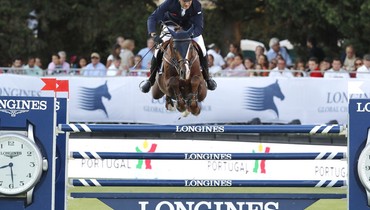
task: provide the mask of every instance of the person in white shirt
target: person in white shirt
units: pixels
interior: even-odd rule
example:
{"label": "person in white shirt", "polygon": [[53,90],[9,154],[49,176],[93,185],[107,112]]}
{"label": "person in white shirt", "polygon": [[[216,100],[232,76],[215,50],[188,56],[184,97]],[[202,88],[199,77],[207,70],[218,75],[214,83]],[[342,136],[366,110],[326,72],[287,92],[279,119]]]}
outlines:
{"label": "person in white shirt", "polygon": [[120,69],[121,59],[120,57],[116,57],[113,61],[113,63],[109,66],[107,70],[107,74],[105,75],[110,76],[117,76],[122,75],[122,69]]}
{"label": "person in white shirt", "polygon": [[279,58],[277,61],[277,67],[271,70],[269,74],[269,77],[280,77],[293,78],[294,76],[292,72],[286,66],[286,62],[283,58]]}
{"label": "person in white shirt", "polygon": [[324,78],[350,78],[349,72],[341,68],[342,67],[342,63],[340,59],[338,58],[334,58],[332,62],[332,68],[324,72]]}
{"label": "person in white shirt", "polygon": [[209,73],[213,76],[220,74],[222,70],[221,66],[214,65],[214,58],[212,54],[208,54],[208,61]]}
{"label": "person in white shirt", "polygon": [[366,54],[365,56],[364,54],[363,61],[363,65],[357,69],[356,78],[365,79],[370,79],[370,54]]}
{"label": "person in white shirt", "polygon": [[225,67],[225,63],[224,59],[220,53],[219,54],[218,49],[219,49],[216,44],[212,43],[213,44],[208,45],[209,51],[208,49],[207,54],[209,54],[213,56],[214,58],[214,65],[219,66],[223,68]]}

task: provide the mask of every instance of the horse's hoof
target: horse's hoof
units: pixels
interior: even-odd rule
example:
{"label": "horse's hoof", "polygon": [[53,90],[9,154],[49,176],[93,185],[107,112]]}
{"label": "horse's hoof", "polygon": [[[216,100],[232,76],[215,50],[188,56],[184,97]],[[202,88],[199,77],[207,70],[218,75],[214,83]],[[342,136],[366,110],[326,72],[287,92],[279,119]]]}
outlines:
{"label": "horse's hoof", "polygon": [[184,117],[186,117],[191,113],[187,110],[184,110],[186,111],[182,112],[182,116]]}
{"label": "horse's hoof", "polygon": [[176,111],[176,109],[173,105],[169,104],[167,106],[166,104],[166,108],[167,110],[173,112],[171,111]]}
{"label": "horse's hoof", "polygon": [[191,109],[191,113],[195,116],[198,116],[200,114],[201,110],[199,106],[194,109]]}

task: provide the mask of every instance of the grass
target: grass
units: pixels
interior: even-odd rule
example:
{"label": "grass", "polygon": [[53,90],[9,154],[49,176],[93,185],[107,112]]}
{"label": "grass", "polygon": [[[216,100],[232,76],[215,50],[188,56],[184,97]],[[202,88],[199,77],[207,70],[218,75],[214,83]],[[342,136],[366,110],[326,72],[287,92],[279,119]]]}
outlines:
{"label": "grass", "polygon": [[[347,189],[337,188],[243,188],[236,188],[232,187],[224,188],[195,188],[173,187],[160,187],[156,188],[150,187],[105,187],[97,188],[75,187],[71,187],[69,192],[114,192],[118,193],[141,192],[143,193],[148,192],[153,192],[164,193],[168,192],[175,193],[234,193],[290,193],[294,194],[303,193],[336,193],[345,194]],[[110,208],[98,200],[96,199],[80,199],[68,198],[68,210],[112,210]],[[308,208],[306,210],[343,210],[347,209],[347,199],[323,199],[318,201]]]}

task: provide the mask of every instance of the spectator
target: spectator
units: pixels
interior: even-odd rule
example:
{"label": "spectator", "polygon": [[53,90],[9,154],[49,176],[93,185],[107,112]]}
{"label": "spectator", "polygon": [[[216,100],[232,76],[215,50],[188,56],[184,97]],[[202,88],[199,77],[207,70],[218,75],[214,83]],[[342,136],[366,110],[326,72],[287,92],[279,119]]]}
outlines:
{"label": "spectator", "polygon": [[345,50],[345,54],[342,55],[341,61],[343,64],[343,69],[348,71],[349,72],[353,71],[355,69],[355,65],[354,65],[356,57],[356,55],[354,47],[352,45],[348,45]]}
{"label": "spectator", "polygon": [[83,73],[83,71],[87,65],[88,62],[87,59],[88,58],[82,57],[81,56],[78,62],[78,67],[77,67],[78,69],[76,73],[77,74],[78,74],[82,75]]}
{"label": "spectator", "polygon": [[117,76],[122,75],[122,70],[120,69],[121,59],[120,57],[117,57],[113,59],[113,61],[109,67],[108,66],[107,72],[107,76]]}
{"label": "spectator", "polygon": [[121,47],[119,44],[114,44],[112,48],[112,51],[110,55],[108,56],[106,64],[106,68],[109,68],[113,62],[115,58],[116,58],[120,57]]}
{"label": "spectator", "polygon": [[308,62],[308,70],[310,77],[321,77],[322,79],[323,75],[319,67],[319,63],[317,58],[315,57],[311,57]]}
{"label": "spectator", "polygon": [[28,64],[23,67],[25,71],[25,74],[35,76],[43,76],[43,70],[37,66],[35,64],[36,60],[35,62],[35,57],[29,57],[28,60]]}
{"label": "spectator", "polygon": [[269,43],[270,48],[268,52],[267,53],[268,60],[270,61],[273,59],[278,57],[278,55],[281,55],[286,62],[287,67],[288,66],[292,66],[292,61],[289,54],[288,53],[286,48],[282,47],[280,47],[279,39],[274,37],[274,38],[271,39]]}
{"label": "spectator", "polygon": [[60,61],[60,65],[62,66],[62,71],[58,72],[61,73],[68,74],[70,69],[70,65],[67,61],[66,63],[66,55],[65,51],[59,51],[58,53]]}
{"label": "spectator", "polygon": [[70,58],[70,67],[74,69],[78,68],[77,57],[76,55],[72,55]]}
{"label": "spectator", "polygon": [[294,76],[297,77],[305,77],[307,76],[306,71],[305,63],[302,59],[298,59],[295,63],[294,67],[292,68],[297,72],[294,72]]}
{"label": "spectator", "polygon": [[293,78],[294,76],[292,72],[286,67],[286,63],[284,59],[281,58],[277,60],[277,67],[271,70],[269,74],[269,77],[280,77]]}
{"label": "spectator", "polygon": [[277,67],[277,59],[272,59],[268,64],[268,69],[271,70]]}
{"label": "spectator", "polygon": [[11,68],[10,72],[8,73],[19,74],[24,74],[23,65],[22,59],[20,57],[16,57],[13,62]]}
{"label": "spectator", "polygon": [[210,72],[211,76],[215,76],[220,74],[222,70],[221,66],[215,65],[214,64],[214,58],[212,54],[208,54],[208,60],[209,74]]}
{"label": "spectator", "polygon": [[331,62],[332,62],[330,58],[329,57],[325,57],[323,61],[320,62],[320,69],[322,73],[323,73],[328,70],[331,69]]}
{"label": "spectator", "polygon": [[208,49],[207,54],[211,54],[214,58],[214,64],[215,66],[219,66],[223,68],[226,68],[226,64],[224,59],[223,58],[220,53],[220,49],[219,48],[216,44],[212,43],[213,44],[208,45],[209,51]]}
{"label": "spectator", "polygon": [[100,55],[97,53],[95,52],[91,54],[91,63],[90,63],[84,68],[83,75],[86,76],[105,76],[106,74],[106,69],[105,65],[100,62]]}
{"label": "spectator", "polygon": [[122,45],[123,46],[124,39],[125,40],[123,36],[118,36],[116,39],[116,44],[120,45],[121,47],[121,49],[123,49]]}
{"label": "spectator", "polygon": [[[255,69],[257,74],[254,74],[257,76],[261,74],[258,74],[258,71],[261,70],[262,71],[263,70],[261,65],[259,64],[255,64]],[[250,77],[253,77],[255,75],[251,74],[250,73]],[[266,72],[267,74],[268,76],[268,72]]]}
{"label": "spectator", "polygon": [[[147,72],[144,72],[143,70],[148,68],[144,68],[142,64],[142,62],[143,60],[141,55],[138,54],[134,56],[134,65],[131,69],[131,70],[135,70],[135,72],[131,72],[130,75],[135,76],[147,76]],[[150,69],[150,66],[149,67]]]}
{"label": "spectator", "polygon": [[35,59],[35,65],[39,67],[41,69],[43,69],[43,67],[42,63],[41,58],[37,57]]}
{"label": "spectator", "polygon": [[225,62],[226,63],[225,66],[227,68],[223,69],[228,71],[231,70],[232,70],[232,65],[234,61],[235,55],[231,54],[230,53],[227,57],[226,55]]}
{"label": "spectator", "polygon": [[240,48],[238,44],[234,43],[230,43],[232,44],[229,44],[229,51],[225,58],[229,55],[233,54],[234,55],[241,54]]}
{"label": "spectator", "polygon": [[255,63],[258,63],[258,59],[260,55],[265,55],[265,48],[262,46],[258,45],[257,47],[256,45],[255,52]]}
{"label": "spectator", "polygon": [[362,58],[358,57],[355,59],[354,69],[351,73],[350,71],[350,77],[352,78],[356,78],[356,76],[358,68],[359,68],[363,65],[363,61]]}
{"label": "spectator", "polygon": [[307,38],[306,45],[308,49],[308,55],[307,59],[309,59],[313,57],[317,58],[319,64],[325,57],[325,54],[323,50],[321,48],[317,47],[317,42],[315,37],[311,36]]}
{"label": "spectator", "polygon": [[58,74],[62,69],[62,66],[60,62],[60,56],[57,54],[53,54],[51,58],[51,61],[48,66],[47,70],[47,74],[50,75]]}
{"label": "spectator", "polygon": [[358,78],[365,79],[369,79],[370,77],[370,54],[365,54],[363,58],[363,64],[359,69],[358,67],[356,77]]}
{"label": "spectator", "polygon": [[255,64],[252,58],[248,57],[244,59],[244,64],[245,68],[247,71],[247,76],[258,76],[258,74],[255,70]]}
{"label": "spectator", "polygon": [[324,78],[350,78],[349,73],[345,70],[340,67],[342,67],[342,63],[340,59],[338,58],[334,58],[332,62],[332,68],[328,70],[324,73]]}
{"label": "spectator", "polygon": [[261,65],[262,70],[265,70],[259,73],[260,76],[268,76],[269,72],[267,70],[275,68],[276,66],[276,60],[274,60],[275,64],[275,66],[273,68],[269,68],[269,64],[267,56],[263,54],[260,54],[258,58],[258,62],[256,62],[260,65]]}
{"label": "spectator", "polygon": [[121,65],[120,69],[121,69],[128,71],[133,65],[134,67],[134,55],[133,51],[135,47],[135,43],[134,40],[130,39],[126,39],[123,43],[122,48],[120,55],[121,61]]}
{"label": "spectator", "polygon": [[154,41],[152,37],[151,37],[147,39],[147,46],[139,51],[138,54],[139,55],[142,57],[142,61],[141,63],[142,69],[150,69],[151,61],[152,56],[153,58],[154,49],[155,51],[154,45]]}

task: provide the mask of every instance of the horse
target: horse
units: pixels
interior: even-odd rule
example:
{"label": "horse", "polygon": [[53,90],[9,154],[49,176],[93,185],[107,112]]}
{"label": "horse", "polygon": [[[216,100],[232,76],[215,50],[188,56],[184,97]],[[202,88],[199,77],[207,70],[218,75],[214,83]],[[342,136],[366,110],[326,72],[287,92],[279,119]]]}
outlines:
{"label": "horse", "polygon": [[155,83],[152,90],[152,95],[154,99],[160,99],[165,95],[166,102],[165,106],[167,110],[174,110],[174,105],[173,100],[176,101],[176,107],[178,111],[184,113],[185,117],[189,112],[196,116],[200,114],[201,110],[200,102],[201,102],[206,98],[207,92],[206,84],[202,75],[198,53],[200,50],[199,46],[192,40],[190,34],[192,27],[186,31],[180,28],[175,31],[168,28],[169,32],[171,36],[170,40],[162,44],[163,55],[162,66],[161,65],[162,72],[157,74]]}
{"label": "horse", "polygon": [[276,114],[278,118],[279,116],[279,112],[274,101],[274,97],[276,97],[280,99],[280,100],[284,100],[285,96],[282,92],[277,80],[276,79],[275,83],[265,87],[249,87],[246,92],[247,96],[245,106],[246,104],[246,108],[252,110],[256,111],[273,110]]}
{"label": "horse", "polygon": [[92,111],[95,110],[102,110],[108,118],[108,114],[102,100],[103,97],[109,100],[111,99],[111,95],[108,90],[107,81],[102,85],[95,88],[92,88],[82,87],[79,94],[81,99],[79,104],[79,108],[86,110]]}

